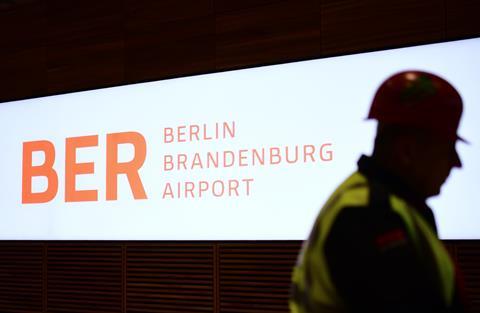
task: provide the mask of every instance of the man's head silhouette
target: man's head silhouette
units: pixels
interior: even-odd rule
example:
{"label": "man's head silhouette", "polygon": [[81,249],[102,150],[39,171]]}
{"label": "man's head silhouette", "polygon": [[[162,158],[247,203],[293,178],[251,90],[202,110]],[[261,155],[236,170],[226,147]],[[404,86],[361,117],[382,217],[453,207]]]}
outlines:
{"label": "man's head silhouette", "polygon": [[458,128],[463,109],[462,100],[459,94],[453,86],[441,77],[430,73],[419,71],[405,71],[393,75],[384,81],[376,92],[368,117],[378,121],[377,135],[373,156],[385,167],[401,178],[408,185],[424,198],[439,194],[441,187],[449,175],[452,168],[461,166],[461,162],[455,148],[457,140],[466,141],[456,134]]}

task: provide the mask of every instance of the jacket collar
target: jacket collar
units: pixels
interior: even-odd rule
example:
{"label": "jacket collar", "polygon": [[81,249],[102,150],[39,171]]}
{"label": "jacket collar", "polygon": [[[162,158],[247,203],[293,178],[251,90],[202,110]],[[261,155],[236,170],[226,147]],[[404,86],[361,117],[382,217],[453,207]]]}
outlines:
{"label": "jacket collar", "polygon": [[435,220],[432,210],[421,196],[407,185],[404,181],[392,173],[384,169],[376,162],[374,158],[362,155],[358,162],[358,171],[369,179],[375,180],[379,183],[386,187],[387,190],[401,197],[411,204],[424,218],[431,226],[437,234],[437,230]]}

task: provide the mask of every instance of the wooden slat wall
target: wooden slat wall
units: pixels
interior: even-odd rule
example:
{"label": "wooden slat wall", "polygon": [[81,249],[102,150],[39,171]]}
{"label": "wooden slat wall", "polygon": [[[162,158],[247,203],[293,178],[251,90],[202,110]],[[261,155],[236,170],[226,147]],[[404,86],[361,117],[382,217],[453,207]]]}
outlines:
{"label": "wooden slat wall", "polygon": [[[104,0],[67,1],[63,0],[0,0],[0,102],[11,100],[208,72],[424,43],[480,36],[480,0],[394,0],[390,1],[372,0]],[[301,242],[40,242],[0,241],[0,312],[216,312],[288,312],[286,303],[290,273]],[[472,299],[475,312],[480,312],[480,241],[452,241],[447,244],[466,276],[466,288]]]}
{"label": "wooden slat wall", "polygon": [[268,313],[288,312],[288,298],[290,287],[290,272],[296,261],[299,248],[299,242],[288,243],[282,242],[259,242],[255,243],[224,243],[219,245],[220,253],[219,261],[220,265],[219,279],[220,283],[220,307],[219,312],[232,313],[263,312]]}
{"label": "wooden slat wall", "polygon": [[477,17],[480,10],[480,2],[476,0],[391,0],[243,0],[101,0],[70,1],[60,0],[0,0],[0,102],[5,101],[179,76],[296,60],[372,50],[467,37],[480,36],[480,24]]}
{"label": "wooden slat wall", "polygon": [[148,244],[127,244],[126,267],[126,306],[127,312],[135,313],[146,312],[172,313],[177,312],[214,312],[214,257],[213,244],[186,244],[180,243],[160,244],[156,243]]}
{"label": "wooden slat wall", "polygon": [[17,3],[10,1],[0,1],[0,102],[8,100],[42,95],[47,93],[47,81],[46,76],[47,70],[45,58],[46,49],[44,37],[46,32],[45,29],[45,6],[43,1],[25,1]]}
{"label": "wooden slat wall", "polygon": [[[223,313],[276,312],[288,312],[288,298],[291,270],[296,261],[302,241],[196,242],[11,242],[0,242],[0,313],[91,312],[105,313],[116,312],[143,313],[159,312],[163,313],[184,312],[200,313],[205,312]],[[471,300],[473,312],[480,312],[480,241],[456,241],[446,241],[447,247],[464,274],[467,293]]]}
{"label": "wooden slat wall", "polygon": [[9,243],[0,243],[0,312],[9,312],[13,313],[30,312],[42,312],[43,304],[43,283],[44,279],[43,260],[44,249],[42,243],[20,243],[13,242]]}
{"label": "wooden slat wall", "polygon": [[50,94],[60,93],[69,90],[89,89],[101,86],[122,84],[124,80],[124,52],[123,9],[116,0],[82,0],[80,5],[73,1],[57,0],[44,1],[45,19],[44,39],[46,70],[46,92]]}
{"label": "wooden slat wall", "polygon": [[418,1],[414,0],[390,1],[375,0],[357,1],[346,1],[328,0],[322,2],[321,16],[322,30],[322,54],[331,55],[368,50],[373,50],[407,44],[437,41],[444,40],[445,20],[445,10],[443,1],[433,0]]}
{"label": "wooden slat wall", "polygon": [[212,0],[166,0],[162,1],[154,0],[125,0],[125,18],[124,22],[125,36],[124,62],[125,66],[125,82],[133,82],[157,79],[159,74],[164,77],[185,75],[192,73],[211,71],[214,65],[214,57],[215,53],[213,41],[215,28]]}
{"label": "wooden slat wall", "polygon": [[453,241],[448,243],[451,253],[457,261],[457,264],[461,270],[464,277],[465,289],[470,299],[472,312],[480,312],[480,256],[479,241]]}
{"label": "wooden slat wall", "polygon": [[107,313],[117,313],[122,311],[122,250],[120,244],[105,244],[93,243],[48,243],[47,254],[44,261],[46,265],[47,287],[46,291],[47,297],[46,311],[53,313],[63,313],[67,312],[74,313],[88,312]]}
{"label": "wooden slat wall", "polygon": [[215,70],[230,69],[268,63],[272,63],[317,56],[321,55],[320,8],[320,1],[314,0],[280,1],[267,1],[260,1],[219,1],[215,1]]}

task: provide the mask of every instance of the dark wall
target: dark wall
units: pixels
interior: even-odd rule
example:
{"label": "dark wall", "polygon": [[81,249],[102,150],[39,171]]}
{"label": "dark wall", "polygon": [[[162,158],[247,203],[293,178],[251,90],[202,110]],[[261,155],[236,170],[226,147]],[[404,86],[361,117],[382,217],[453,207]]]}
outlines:
{"label": "dark wall", "polygon": [[46,243],[34,242],[0,242],[0,312],[72,312],[173,312],[288,312],[287,301],[290,282],[290,271],[295,261],[300,242],[278,242],[155,242],[113,242],[50,242]]}
{"label": "dark wall", "polygon": [[[10,242],[0,241],[0,313],[46,312],[59,313],[90,313],[149,312],[179,313],[190,312],[271,313],[288,312],[288,299],[291,271],[302,243],[298,241],[246,242]],[[446,245],[464,273],[467,293],[473,301],[473,312],[480,312],[480,241],[447,241]]]}
{"label": "dark wall", "polygon": [[171,77],[308,58],[333,55],[476,36],[480,35],[479,2],[475,0],[396,0],[392,1],[372,0],[236,0],[85,0],[79,1],[57,0],[0,0],[0,101],[103,87]]}
{"label": "dark wall", "polygon": [[[167,0],[88,0],[78,1],[54,0],[0,0],[0,102],[5,101],[208,72],[417,44],[480,36],[480,2],[475,0],[391,0],[284,0]],[[290,271],[302,242],[24,242],[0,241],[0,312],[287,312],[287,299]],[[447,245],[465,274],[467,291],[473,299],[475,312],[480,312],[480,241],[448,241]]]}

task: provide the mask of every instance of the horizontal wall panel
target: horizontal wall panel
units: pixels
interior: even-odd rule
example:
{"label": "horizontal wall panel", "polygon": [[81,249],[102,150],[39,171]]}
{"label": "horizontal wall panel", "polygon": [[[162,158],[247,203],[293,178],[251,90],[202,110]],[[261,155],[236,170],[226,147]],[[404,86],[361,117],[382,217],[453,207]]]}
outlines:
{"label": "horizontal wall panel", "polygon": [[214,302],[213,296],[214,280],[214,263],[213,244],[191,244],[173,243],[171,244],[135,244],[127,246],[126,261],[126,290],[127,312],[213,312]]}
{"label": "horizontal wall panel", "polygon": [[57,0],[0,1],[0,82],[3,87],[0,91],[1,101],[110,86],[191,74],[340,54],[480,35],[480,25],[477,21],[479,2],[474,0],[383,1],[377,0],[358,1],[348,0],[270,0],[233,2],[227,0],[177,1],[131,0],[83,1],[74,3]]}
{"label": "horizontal wall panel", "polygon": [[394,0],[390,1],[376,0],[357,1],[353,0],[323,0],[321,4],[322,55],[331,55],[401,46],[443,40],[445,29],[445,14],[443,1],[435,0],[418,1],[414,0]]}
{"label": "horizontal wall panel", "polygon": [[169,0],[165,1],[147,0],[125,0],[125,50],[126,82],[134,82],[212,71],[214,62],[214,31],[213,8],[211,0]]}
{"label": "horizontal wall panel", "polygon": [[115,312],[121,312],[122,304],[122,250],[120,245],[115,245],[96,243],[53,243],[48,245],[47,256],[47,264],[48,312],[57,312],[61,313],[68,312],[96,312],[100,313]]}
{"label": "horizontal wall panel", "polygon": [[446,34],[447,38],[477,37],[480,36],[480,23],[478,19],[480,11],[480,1],[476,0],[446,0]]}
{"label": "horizontal wall panel", "polygon": [[290,287],[290,274],[300,248],[300,243],[293,242],[273,242],[269,243],[260,242],[256,243],[237,243],[231,244],[225,243],[219,245],[220,312],[233,312],[237,313],[250,312],[288,312],[288,298]]}
{"label": "horizontal wall panel", "polygon": [[[31,312],[223,312],[241,313],[252,312],[288,312],[288,300],[291,272],[302,243],[298,241],[218,242],[167,242],[122,242],[112,243],[90,242],[9,242],[0,242],[0,312],[10,313]],[[480,312],[480,241],[446,241],[448,250],[456,260],[464,275],[467,294],[472,302],[473,312]]]}
{"label": "horizontal wall panel", "polygon": [[38,96],[47,93],[47,84],[45,80],[46,72],[46,66],[44,40],[46,28],[45,9],[45,0],[31,0],[29,1],[0,1],[0,102],[14,99]]}
{"label": "horizontal wall panel", "polygon": [[46,8],[47,29],[45,38],[48,88],[48,93],[60,93],[122,84],[124,80],[124,61],[123,20],[123,7],[117,0],[84,0],[81,5],[72,6],[72,2],[60,0],[48,0]]}
{"label": "horizontal wall panel", "polygon": [[284,1],[262,1],[253,5],[244,4],[240,5],[233,5],[227,0],[216,0],[215,26],[216,36],[215,40],[216,62],[216,70],[222,69],[235,68],[272,63],[296,59],[301,59],[320,55],[320,17],[319,4],[318,0]]}
{"label": "horizontal wall panel", "polygon": [[471,303],[473,312],[480,312],[480,247],[478,241],[465,241],[463,242],[457,242],[455,246],[457,263],[461,270],[462,270],[465,282],[465,289]]}
{"label": "horizontal wall panel", "polygon": [[42,312],[43,308],[43,243],[21,243],[19,244],[14,242],[6,243],[0,242],[0,312],[7,313]]}

